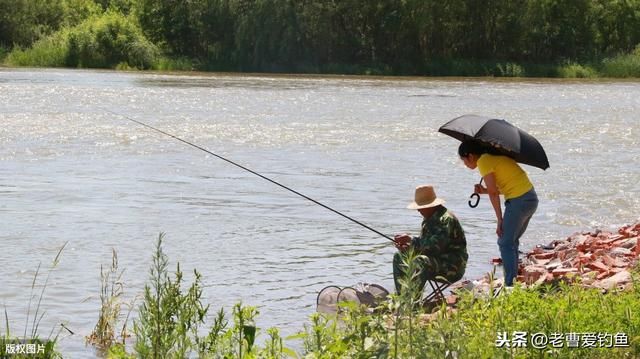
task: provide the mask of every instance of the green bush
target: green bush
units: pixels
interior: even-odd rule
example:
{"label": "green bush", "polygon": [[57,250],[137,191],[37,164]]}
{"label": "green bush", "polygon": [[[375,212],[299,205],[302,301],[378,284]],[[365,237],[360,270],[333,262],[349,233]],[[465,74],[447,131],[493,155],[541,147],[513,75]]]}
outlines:
{"label": "green bush", "polygon": [[140,307],[138,319],[134,321],[134,332],[136,337],[135,350],[138,355],[143,358],[182,358],[187,356],[195,347],[198,328],[203,322],[209,306],[203,306],[201,299],[202,291],[200,274],[194,270],[195,280],[188,290],[184,293],[182,288],[183,276],[178,263],[174,280],[168,274],[168,259],[162,249],[163,234],[158,239],[153,259],[153,263],[150,273],[151,284],[145,286],[143,302]]}
{"label": "green bush", "polygon": [[14,49],[5,60],[7,64],[15,66],[33,66],[56,67],[60,66],[98,68],[114,68],[119,65],[125,65],[129,68],[147,69],[152,67],[158,56],[160,50],[145,38],[137,24],[131,17],[126,17],[116,12],[108,11],[104,15],[90,18],[75,27],[64,29],[38,41],[29,49]]}
{"label": "green bush", "polygon": [[565,78],[593,78],[598,77],[598,72],[593,68],[589,66],[573,63],[569,63],[558,68],[558,77]]}
{"label": "green bush", "polygon": [[65,60],[68,54],[67,31],[63,30],[52,35],[39,40],[29,49],[14,48],[7,56],[4,62],[10,66],[53,67],[61,67],[65,66]]}
{"label": "green bush", "polygon": [[91,19],[83,23],[69,32],[68,39],[68,52],[65,61],[67,66],[78,67],[112,68],[123,62],[131,67],[143,69],[150,68],[158,55],[158,49],[146,39],[137,25],[132,19],[115,12],[108,12],[96,19]]}
{"label": "green bush", "polygon": [[193,60],[184,57],[180,58],[169,58],[164,56],[160,56],[154,63],[152,68],[155,70],[164,71],[192,71],[197,67]]}
{"label": "green bush", "polygon": [[602,67],[601,72],[604,77],[626,78],[631,77],[640,77],[640,46],[639,44],[632,53],[618,56],[612,58],[606,59],[602,62]]}

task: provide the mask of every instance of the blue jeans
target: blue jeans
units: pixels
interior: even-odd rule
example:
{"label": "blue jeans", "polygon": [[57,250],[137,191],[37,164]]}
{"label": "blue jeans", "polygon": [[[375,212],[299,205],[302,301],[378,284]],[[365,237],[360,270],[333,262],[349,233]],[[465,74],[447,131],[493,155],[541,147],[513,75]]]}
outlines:
{"label": "blue jeans", "polygon": [[505,209],[502,227],[503,232],[502,236],[498,238],[498,245],[500,250],[504,274],[505,286],[512,286],[518,270],[518,256],[519,240],[527,228],[528,224],[538,205],[538,198],[534,188],[519,197],[510,199],[505,201]]}

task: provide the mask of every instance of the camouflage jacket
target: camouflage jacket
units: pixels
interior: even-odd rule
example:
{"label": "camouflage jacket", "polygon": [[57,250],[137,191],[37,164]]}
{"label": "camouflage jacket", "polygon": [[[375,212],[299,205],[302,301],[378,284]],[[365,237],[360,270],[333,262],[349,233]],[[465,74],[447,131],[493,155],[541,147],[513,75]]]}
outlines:
{"label": "camouflage jacket", "polygon": [[421,233],[419,237],[414,237],[412,241],[412,245],[419,253],[446,263],[450,266],[462,267],[463,272],[468,256],[466,246],[466,240],[464,232],[457,218],[450,212],[446,208],[442,206],[431,217],[423,219]]}

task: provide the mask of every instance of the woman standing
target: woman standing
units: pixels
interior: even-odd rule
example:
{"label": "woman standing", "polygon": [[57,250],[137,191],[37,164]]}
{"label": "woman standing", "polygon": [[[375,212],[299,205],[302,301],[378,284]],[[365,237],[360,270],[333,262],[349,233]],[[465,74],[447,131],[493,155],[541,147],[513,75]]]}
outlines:
{"label": "woman standing", "polygon": [[[511,157],[487,153],[487,149],[477,142],[473,141],[465,141],[459,146],[458,153],[466,166],[471,169],[478,169],[486,184],[486,188],[479,184],[475,184],[474,193],[488,194],[497,219],[496,233],[498,237],[498,244],[503,264],[505,286],[511,287],[518,270],[518,256],[519,240],[525,231],[531,218],[538,206],[538,199],[534,188],[527,175],[517,163]],[[501,193],[505,197],[505,210],[503,216],[500,197]]]}

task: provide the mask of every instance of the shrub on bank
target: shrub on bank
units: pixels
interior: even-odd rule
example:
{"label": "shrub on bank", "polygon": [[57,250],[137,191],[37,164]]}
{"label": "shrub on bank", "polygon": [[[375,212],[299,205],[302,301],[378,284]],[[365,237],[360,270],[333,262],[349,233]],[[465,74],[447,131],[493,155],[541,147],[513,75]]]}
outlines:
{"label": "shrub on bank", "polygon": [[199,67],[195,64],[193,60],[186,58],[172,58],[161,56],[153,63],[153,69],[161,71],[190,71],[194,70]]}
{"label": "shrub on bank", "polygon": [[33,46],[29,49],[15,48],[6,56],[5,63],[11,66],[47,67],[61,67],[65,66],[65,60],[68,51],[67,38],[68,30],[63,30],[35,42]]}
{"label": "shrub on bank", "polygon": [[593,68],[587,65],[583,65],[575,63],[571,63],[559,66],[557,71],[558,77],[565,78],[593,78],[598,77],[598,72]]}
{"label": "shrub on bank", "polygon": [[68,39],[68,51],[66,61],[66,66],[81,67],[112,68],[121,63],[125,63],[132,67],[142,69],[150,68],[158,55],[158,49],[144,37],[140,29],[132,19],[115,12],[108,12],[95,21],[87,21],[70,33]]}
{"label": "shrub on bank", "polygon": [[605,59],[602,64],[601,73],[603,77],[628,78],[636,78],[640,77],[640,46],[639,44],[632,53],[618,56],[613,58]]}
{"label": "shrub on bank", "polygon": [[98,68],[115,68],[119,65],[130,68],[145,69],[151,68],[158,57],[159,51],[157,47],[146,39],[134,19],[112,11],[108,11],[102,15],[90,18],[75,27],[63,29],[45,38],[38,41],[29,49],[15,49],[7,56],[6,63],[14,66],[75,67]]}

